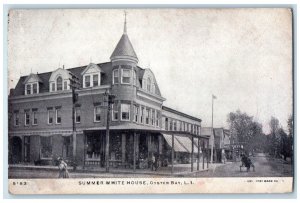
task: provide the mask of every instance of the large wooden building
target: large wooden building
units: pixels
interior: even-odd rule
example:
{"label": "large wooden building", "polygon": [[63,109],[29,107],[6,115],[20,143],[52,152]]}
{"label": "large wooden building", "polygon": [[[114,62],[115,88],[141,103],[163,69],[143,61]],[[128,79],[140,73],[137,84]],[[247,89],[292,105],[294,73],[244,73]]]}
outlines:
{"label": "large wooden building", "polygon": [[[11,90],[8,101],[9,105],[9,160],[11,164],[25,163],[32,164],[36,163],[53,164],[58,157],[75,160],[78,165],[86,166],[91,165],[105,167],[106,124],[108,108],[104,98],[105,92],[116,96],[111,109],[109,125],[110,125],[109,156],[110,163],[135,169],[149,167],[148,163],[154,153],[163,163],[188,163],[200,161],[205,162],[205,149],[208,145],[208,138],[201,135],[201,119],[183,113],[162,105],[165,100],[161,93],[154,74],[150,69],[144,69],[138,66],[138,58],[128,37],[125,22],[123,34],[112,54],[109,62],[97,64],[91,63],[85,66],[67,69],[63,67],[50,72],[26,75],[20,78],[15,88]],[[73,127],[72,110],[73,104],[70,83],[72,75],[78,76],[81,88],[75,91],[78,95],[78,100],[74,106],[74,121],[77,131],[73,135]]]}

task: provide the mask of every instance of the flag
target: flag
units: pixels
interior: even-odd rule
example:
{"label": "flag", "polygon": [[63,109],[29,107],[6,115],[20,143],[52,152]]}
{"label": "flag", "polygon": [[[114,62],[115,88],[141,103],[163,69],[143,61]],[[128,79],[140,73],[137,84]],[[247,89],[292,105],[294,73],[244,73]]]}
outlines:
{"label": "flag", "polygon": [[212,99],[216,99],[218,98],[214,95],[212,95]]}

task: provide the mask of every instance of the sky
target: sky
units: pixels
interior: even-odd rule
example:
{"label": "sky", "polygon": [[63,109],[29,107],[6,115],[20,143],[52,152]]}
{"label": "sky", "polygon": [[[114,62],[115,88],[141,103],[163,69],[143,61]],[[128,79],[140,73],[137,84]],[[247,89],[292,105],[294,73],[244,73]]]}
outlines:
{"label": "sky", "polygon": [[[218,98],[214,100],[214,127],[223,127],[228,128],[227,117],[228,113],[240,110],[253,117],[255,121],[262,123],[264,132],[269,133],[269,123],[271,116],[278,118],[283,128],[287,130],[287,120],[292,111],[292,29],[291,12],[287,9],[133,9],[127,9],[127,33],[136,52],[139,60],[139,65],[143,68],[149,68],[153,71],[163,97],[167,99],[163,105],[203,119],[202,126],[208,127],[212,125],[212,93]],[[67,10],[12,10],[9,15],[8,54],[9,88],[14,88],[20,76],[36,73],[53,71],[62,66],[69,68],[86,65],[91,62],[98,63],[108,62],[113,51],[123,32],[124,10],[113,9]]]}

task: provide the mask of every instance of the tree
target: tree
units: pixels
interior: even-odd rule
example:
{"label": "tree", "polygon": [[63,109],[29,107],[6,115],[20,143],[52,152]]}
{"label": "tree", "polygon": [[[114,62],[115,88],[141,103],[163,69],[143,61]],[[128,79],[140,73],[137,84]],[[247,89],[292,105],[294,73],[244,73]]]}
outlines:
{"label": "tree", "polygon": [[231,133],[236,141],[244,146],[244,150],[247,152],[258,150],[259,147],[258,147],[257,143],[264,139],[260,136],[262,136],[262,125],[257,122],[253,122],[253,117],[250,116],[245,113],[243,113],[239,110],[235,111],[237,112],[232,112],[228,114],[228,118],[227,121],[229,124]]}
{"label": "tree", "polygon": [[278,157],[280,154],[280,134],[278,133],[279,131],[279,120],[276,118],[272,116],[270,122],[269,121],[270,130],[270,134],[269,151],[270,155],[275,156],[273,157]]}

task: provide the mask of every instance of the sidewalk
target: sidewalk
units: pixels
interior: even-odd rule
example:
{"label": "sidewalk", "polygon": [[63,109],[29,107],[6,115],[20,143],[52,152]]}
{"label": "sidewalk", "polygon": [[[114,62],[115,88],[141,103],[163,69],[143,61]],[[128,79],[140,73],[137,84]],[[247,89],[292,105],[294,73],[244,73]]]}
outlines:
{"label": "sidewalk", "polygon": [[[189,175],[203,171],[208,171],[208,170],[213,167],[206,168],[206,164],[204,169],[203,169],[201,164],[199,167],[199,171],[197,171],[197,164],[194,164],[194,169],[192,173],[191,170],[191,165],[189,164],[175,164],[174,167],[173,174],[170,172],[172,171],[171,166],[158,168],[157,171],[152,171],[149,169],[136,169],[134,172],[133,169],[117,168],[110,168],[110,169],[108,173],[113,174],[142,174],[149,175],[170,176],[175,176],[180,177],[189,176]],[[17,164],[13,165],[9,165],[9,169],[31,170],[41,170],[46,171],[44,170],[54,171],[58,170],[58,166],[38,166],[32,165]],[[82,167],[84,166],[78,166],[76,170],[73,170],[73,167],[68,167],[69,172],[72,173],[106,173],[106,171],[104,167],[96,167],[88,166]]]}

